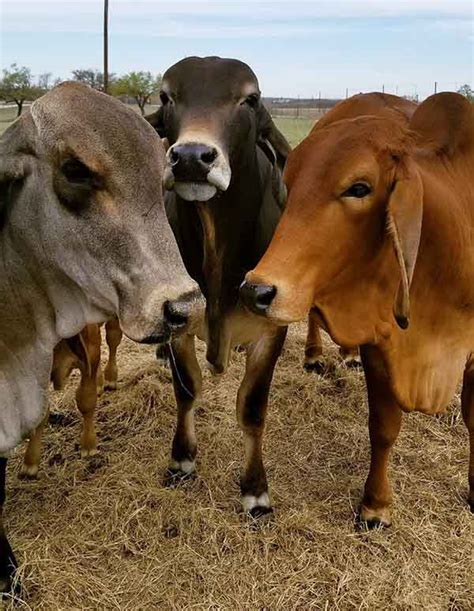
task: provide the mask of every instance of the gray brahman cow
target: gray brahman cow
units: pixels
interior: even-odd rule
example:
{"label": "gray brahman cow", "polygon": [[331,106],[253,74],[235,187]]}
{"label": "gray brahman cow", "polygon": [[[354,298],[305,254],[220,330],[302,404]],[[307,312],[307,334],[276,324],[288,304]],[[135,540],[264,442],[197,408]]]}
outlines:
{"label": "gray brahman cow", "polygon": [[5,498],[5,473],[8,453],[40,423],[43,417],[54,348],[59,341],[79,333],[87,324],[101,322],[118,315],[121,328],[131,339],[145,343],[165,341],[174,333],[190,325],[202,306],[198,286],[186,272],[164,210],[160,176],[165,164],[163,146],[150,125],[120,102],[80,84],[68,82],[57,87],[34,103],[30,111],[16,121],[0,139],[0,592],[11,591],[17,564],[3,528],[1,511]]}

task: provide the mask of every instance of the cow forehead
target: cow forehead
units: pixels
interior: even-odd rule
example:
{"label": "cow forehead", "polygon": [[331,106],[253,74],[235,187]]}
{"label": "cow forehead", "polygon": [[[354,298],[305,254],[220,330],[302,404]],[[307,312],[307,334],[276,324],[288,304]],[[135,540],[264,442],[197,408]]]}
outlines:
{"label": "cow forehead", "polygon": [[174,95],[192,100],[201,95],[208,97],[225,97],[235,95],[246,95],[258,90],[258,80],[255,74],[247,64],[238,60],[215,57],[191,57],[180,61],[167,70],[163,77],[163,89]]}
{"label": "cow forehead", "polygon": [[378,166],[381,159],[381,153],[389,152],[396,156],[405,154],[410,148],[411,138],[408,130],[400,125],[378,117],[360,117],[341,120],[315,131],[290,154],[287,175],[290,176],[301,171],[306,175],[306,168],[313,167],[312,176],[319,174],[314,171],[317,167],[326,176],[338,177],[351,172]]}
{"label": "cow forehead", "polygon": [[91,157],[110,161],[114,159],[121,160],[132,157],[147,158],[150,153],[156,154],[159,141],[150,125],[134,112],[126,107],[123,103],[79,83],[63,83],[32,104],[31,112],[41,143],[48,150],[61,153],[69,151],[78,155],[86,161]]}

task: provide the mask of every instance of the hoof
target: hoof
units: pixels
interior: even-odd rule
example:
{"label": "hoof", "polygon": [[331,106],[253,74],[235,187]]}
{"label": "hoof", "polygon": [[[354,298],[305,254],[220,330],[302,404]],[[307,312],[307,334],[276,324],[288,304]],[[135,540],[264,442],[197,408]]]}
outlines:
{"label": "hoof", "polygon": [[253,519],[259,519],[270,514],[273,514],[273,507],[257,506],[247,512]]}
{"label": "hoof", "polygon": [[305,361],[303,367],[306,372],[311,373],[315,373],[319,375],[323,375],[327,370],[326,364],[324,360],[320,359],[312,360]]}
{"label": "hoof", "polygon": [[348,368],[353,369],[361,369],[362,367],[362,363],[360,357],[353,357],[355,358],[350,358],[343,361],[345,366]]}
{"label": "hoof", "polygon": [[391,526],[390,510],[387,507],[379,510],[372,510],[363,505],[360,508],[359,514],[356,519],[356,524],[358,528],[368,530],[373,530],[377,528],[387,528]]}
{"label": "hoof", "polygon": [[166,487],[177,487],[182,483],[194,479],[196,475],[195,470],[195,461],[188,460],[178,461],[172,459],[169,466],[165,472],[164,483]]}
{"label": "hoof", "polygon": [[95,456],[99,453],[99,451],[97,447],[92,447],[94,448],[81,448],[80,452],[81,458],[86,459],[91,458]]}
{"label": "hoof", "polygon": [[249,494],[247,494],[242,497],[242,505],[244,513],[249,515],[254,518],[259,518],[265,515],[269,514],[273,512],[271,505],[269,496],[267,492],[265,492],[257,496],[259,497]]}
{"label": "hoof", "polygon": [[28,465],[23,463],[20,470],[19,475],[20,479],[30,480],[34,480],[38,478],[38,473],[39,469],[38,465]]}
{"label": "hoof", "polygon": [[106,380],[104,384],[103,390],[106,391],[115,391],[117,388],[117,381],[112,381]]}
{"label": "hoof", "polygon": [[470,512],[474,514],[474,498],[472,497],[468,499],[468,503],[470,510]]}

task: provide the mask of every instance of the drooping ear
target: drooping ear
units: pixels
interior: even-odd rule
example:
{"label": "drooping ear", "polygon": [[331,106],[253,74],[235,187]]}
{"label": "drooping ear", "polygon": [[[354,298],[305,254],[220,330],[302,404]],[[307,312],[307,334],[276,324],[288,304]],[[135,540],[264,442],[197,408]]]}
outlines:
{"label": "drooping ear", "polygon": [[258,141],[262,149],[268,157],[268,153],[263,146],[259,142],[267,140],[270,144],[276,156],[276,160],[280,170],[283,171],[287,158],[291,150],[290,146],[286,139],[278,129],[274,123],[270,114],[263,104],[261,100],[259,100],[257,111],[257,121]]}
{"label": "drooping ear", "polygon": [[164,124],[164,115],[163,106],[160,106],[157,111],[148,115],[144,117],[154,128],[158,134],[162,138],[167,138],[167,136]]}
{"label": "drooping ear", "polygon": [[22,119],[19,119],[6,131],[0,140],[0,229],[5,224],[14,194],[14,189],[32,169],[32,162],[34,154],[25,138],[25,131]]}
{"label": "drooping ear", "polygon": [[411,160],[403,159],[396,173],[394,186],[389,200],[387,214],[387,228],[392,241],[400,271],[401,278],[394,305],[394,315],[398,325],[405,330],[409,324],[409,311],[410,307],[409,292],[417,257],[421,234],[423,207],[423,185],[415,163]]}

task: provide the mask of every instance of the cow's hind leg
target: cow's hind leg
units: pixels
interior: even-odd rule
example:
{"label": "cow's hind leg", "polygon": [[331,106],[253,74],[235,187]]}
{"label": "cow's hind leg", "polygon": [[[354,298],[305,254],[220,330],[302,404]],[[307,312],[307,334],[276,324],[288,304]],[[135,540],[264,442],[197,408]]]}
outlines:
{"label": "cow's hind leg", "polygon": [[81,360],[80,364],[81,376],[81,380],[76,392],[76,400],[77,406],[83,417],[82,429],[80,441],[81,453],[81,457],[86,458],[97,454],[97,438],[95,428],[95,410],[97,405],[98,395],[98,372],[100,365],[100,329],[98,325],[90,325],[86,328],[87,336],[86,342],[88,362]]}
{"label": "cow's hind leg", "polygon": [[17,580],[15,580],[15,574],[17,567],[17,563],[11,547],[6,535],[3,524],[3,508],[5,500],[5,486],[7,459],[0,456],[0,601],[3,594],[19,593],[19,585]]}
{"label": "cow's hind leg", "polygon": [[323,374],[327,368],[323,356],[323,352],[321,335],[319,325],[314,314],[310,312],[308,319],[308,328],[305,349],[304,369],[309,372],[313,371],[319,374]]}
{"label": "cow's hind leg", "polygon": [[468,477],[469,488],[468,501],[471,510],[474,514],[474,363],[471,363],[466,369],[464,376],[461,399],[462,407],[462,415],[469,434],[469,443],[470,451]]}
{"label": "cow's hind leg", "polygon": [[29,479],[35,479],[38,473],[41,456],[42,442],[43,430],[49,418],[49,409],[48,409],[45,416],[41,422],[36,428],[30,436],[20,472],[21,477]]}
{"label": "cow's hind leg", "polygon": [[246,371],[238,392],[237,403],[237,418],[243,432],[245,459],[244,471],[241,480],[242,503],[244,511],[256,517],[271,511],[267,480],[262,457],[262,446],[269,391],[275,365],[281,352],[286,335],[286,328],[275,328],[272,335],[266,335],[247,348]]}
{"label": "cow's hind leg", "polygon": [[391,524],[390,508],[392,501],[392,492],[387,472],[390,450],[397,438],[401,427],[402,412],[393,395],[385,369],[375,349],[364,347],[361,351],[367,386],[369,409],[369,430],[371,446],[371,459],[369,472],[365,487],[360,514],[360,522],[365,522],[368,527],[380,526],[387,526]]}
{"label": "cow's hind leg", "polygon": [[121,342],[123,334],[117,319],[114,319],[107,322],[105,326],[106,336],[106,340],[109,350],[109,358],[104,373],[104,388],[107,390],[115,390],[117,387],[118,374],[117,361],[117,349]]}
{"label": "cow's hind leg", "polygon": [[195,471],[195,460],[197,449],[194,421],[194,410],[196,401],[200,399],[202,386],[202,376],[195,352],[195,337],[191,335],[185,335],[173,341],[169,347],[169,359],[171,366],[175,396],[177,404],[177,424],[172,446],[171,458],[167,474],[168,484],[190,475]]}

